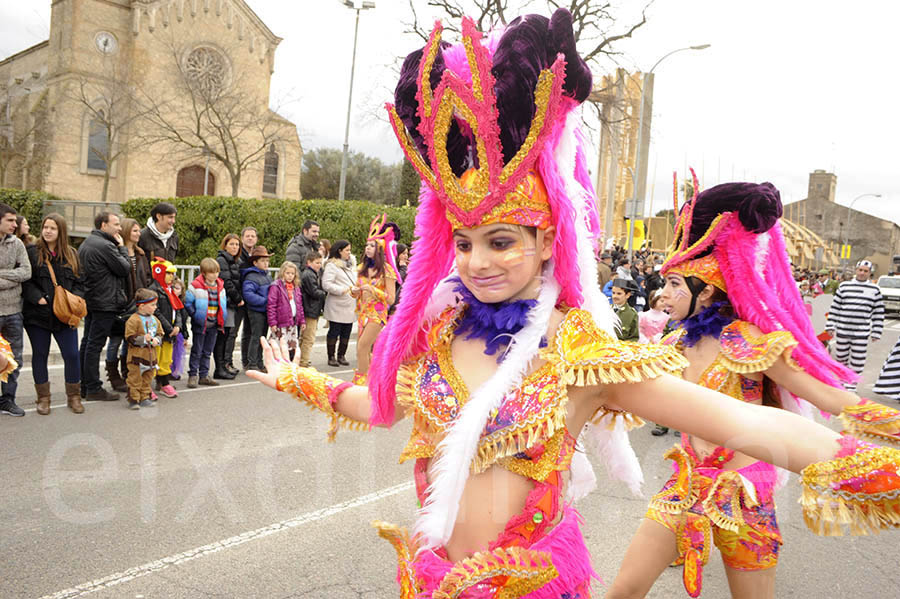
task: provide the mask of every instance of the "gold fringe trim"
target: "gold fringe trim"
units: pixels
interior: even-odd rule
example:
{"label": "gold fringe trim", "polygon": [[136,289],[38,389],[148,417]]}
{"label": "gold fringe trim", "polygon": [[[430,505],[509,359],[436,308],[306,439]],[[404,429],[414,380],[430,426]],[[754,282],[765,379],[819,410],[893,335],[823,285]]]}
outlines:
{"label": "gold fringe trim", "polygon": [[414,367],[410,364],[405,364],[400,366],[397,372],[397,383],[395,389],[396,398],[398,403],[406,409],[414,405],[416,393],[416,379]]}
{"label": "gold fringe trim", "polygon": [[[327,434],[328,442],[334,442],[339,429],[346,429],[359,431],[370,429],[370,425],[365,422],[357,421],[335,411],[328,398],[328,391],[327,382],[332,381],[344,382],[309,368],[301,368],[294,365],[290,362],[285,362],[280,367],[277,380],[277,388],[292,395],[299,401],[305,404],[312,410],[324,413],[331,421]],[[315,394],[311,397],[298,386],[298,379],[302,376],[308,381]]]}
{"label": "gold fringe trim", "polygon": [[564,384],[578,386],[592,386],[602,384],[614,384],[636,382],[656,378],[664,374],[678,373],[688,365],[687,360],[673,349],[670,354],[663,354],[639,363],[612,364],[606,365],[588,362],[566,365],[562,378]]}
{"label": "gold fringe trim", "polygon": [[372,526],[377,529],[378,535],[389,542],[395,549],[400,567],[400,573],[397,578],[401,588],[400,599],[417,599],[422,588],[414,569],[413,565],[415,550],[406,528],[376,520],[372,522]]}
{"label": "gold fringe trim", "polygon": [[565,470],[571,462],[572,454],[570,453],[562,463],[556,464],[566,433],[565,429],[560,429],[546,442],[544,451],[537,463],[527,459],[523,459],[512,457],[499,460],[499,465],[512,472],[539,482],[545,481],[548,475],[555,470]]}
{"label": "gold fringe trim", "polygon": [[[895,470],[900,461],[900,450],[883,447],[864,451],[847,457],[811,464],[801,471],[802,494],[799,502],[802,507],[806,524],[814,533],[825,536],[843,536],[844,526],[848,527],[851,535],[863,535],[877,533],[883,529],[900,528],[900,480]],[[884,491],[871,493],[836,490],[836,486],[855,478],[860,478],[886,467],[892,467],[881,475],[889,478],[894,487]]]}
{"label": "gold fringe trim", "polygon": [[751,360],[731,355],[727,352],[727,347],[722,345],[720,354],[723,362],[730,371],[740,374],[748,374],[762,372],[770,368],[783,355],[785,360],[794,370],[798,370],[799,366],[791,356],[794,348],[799,344],[790,332],[778,331],[759,336],[755,336],[749,332],[749,323],[742,321],[737,321],[730,326],[736,325],[741,336],[753,347],[766,346],[763,354]]}
{"label": "gold fringe trim", "polygon": [[477,584],[495,577],[509,577],[496,594],[496,599],[515,599],[540,588],[558,576],[558,572],[552,563],[549,553],[529,550],[514,546],[507,548],[499,548],[489,552],[479,552],[470,557],[459,562],[446,574],[433,594],[431,599],[456,599],[462,596],[463,592]]}
{"label": "gold fringe trim", "polygon": [[[744,481],[736,471],[722,471],[716,478],[715,482],[710,489],[706,499],[702,503],[706,516],[718,527],[737,533],[745,523],[742,515],[741,500],[742,495],[745,503],[749,508],[758,505],[758,501],[746,492]],[[716,493],[721,490],[725,490],[730,496],[730,504],[732,515],[727,514],[721,510],[716,502]]]}
{"label": "gold fringe trim", "polygon": [[[646,423],[643,419],[629,412],[605,407],[600,407],[590,419],[591,423],[598,426],[603,425],[608,430],[614,430],[618,420],[623,420],[625,432],[629,432],[635,429],[643,427]],[[607,422],[603,423],[606,418]]]}
{"label": "gold fringe trim", "polygon": [[[699,498],[699,489],[693,480],[693,464],[690,457],[682,447],[675,445],[664,454],[663,458],[675,461],[679,468],[676,483],[674,487],[656,494],[650,500],[649,507],[664,513],[677,515],[696,503]],[[677,492],[682,496],[680,500],[674,501],[666,498]]]}
{"label": "gold fringe trim", "polygon": [[839,418],[844,426],[844,431],[857,437],[862,437],[880,443],[900,448],[900,412],[894,409],[874,402],[864,404],[845,407],[840,414]]}
{"label": "gold fringe trim", "polygon": [[517,428],[517,430],[506,433],[500,431],[484,437],[480,440],[478,449],[472,461],[472,472],[476,474],[482,472],[494,463],[503,458],[513,456],[526,450],[542,440],[552,438],[557,431],[565,428],[566,414],[564,402],[555,408],[549,417],[529,426]]}

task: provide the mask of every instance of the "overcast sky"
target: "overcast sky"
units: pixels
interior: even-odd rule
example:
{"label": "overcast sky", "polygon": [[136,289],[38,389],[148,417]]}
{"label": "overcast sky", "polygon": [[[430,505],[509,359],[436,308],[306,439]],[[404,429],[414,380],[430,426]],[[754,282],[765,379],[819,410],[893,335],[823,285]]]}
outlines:
{"label": "overcast sky", "polygon": [[[712,44],[706,51],[680,53],[666,59],[656,70],[648,192],[653,195],[653,212],[671,205],[671,172],[690,164],[700,173],[704,187],[734,179],[774,182],[786,203],[806,197],[808,174],[815,169],[829,170],[838,176],[837,202],[846,205],[860,194],[881,193],[882,198],[861,198],[854,208],[900,223],[900,149],[900,118],[897,114],[900,4],[865,0],[850,3],[831,0],[755,1],[659,0],[648,10],[648,23],[630,39],[618,44],[620,65],[631,70],[649,69],[663,54],[686,45]],[[304,148],[339,147],[343,144],[355,13],[337,0],[247,0],[252,8],[283,41],[277,51],[272,89],[273,103],[289,102],[279,110],[298,124]],[[404,33],[401,21],[408,18],[407,0],[376,0],[376,9],[361,12],[350,140],[351,149],[378,156],[389,163],[401,160],[401,154],[380,109],[394,85],[393,60],[422,44]],[[48,38],[50,0],[0,4],[0,58]],[[625,23],[637,17],[644,2],[613,1]],[[594,69],[597,78],[616,67],[611,61]],[[428,15],[425,0],[416,0],[422,16]]]}

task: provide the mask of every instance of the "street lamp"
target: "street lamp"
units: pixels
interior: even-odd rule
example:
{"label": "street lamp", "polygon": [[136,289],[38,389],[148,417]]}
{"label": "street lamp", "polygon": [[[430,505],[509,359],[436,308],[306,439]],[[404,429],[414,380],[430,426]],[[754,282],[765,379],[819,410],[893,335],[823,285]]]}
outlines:
{"label": "street lamp", "polygon": [[[643,126],[645,106],[649,98],[652,98],[654,70],[664,60],[675,53],[691,50],[701,51],[709,48],[711,44],[700,44],[676,49],[662,56],[643,77],[641,92],[641,100],[639,114],[637,148],[636,157],[637,179],[633,181],[635,188],[629,219],[629,233],[628,237],[629,261],[633,260],[634,222],[637,216],[637,206],[639,197],[642,208],[645,195],[646,177],[646,162],[643,151],[644,136],[644,126]],[[646,138],[649,143],[649,123]]]}
{"label": "street lamp", "polygon": [[351,67],[350,88],[348,96],[348,105],[340,175],[339,200],[343,201],[345,196],[346,173],[349,147],[349,132],[351,112],[353,83],[354,77],[358,27],[359,21],[360,10],[375,9],[375,2],[366,0],[362,2],[357,6],[354,0],[341,0],[344,5],[356,11],[352,60]]}
{"label": "street lamp", "polygon": [[[850,224],[852,216],[851,208],[855,203],[859,199],[870,196],[880,198],[881,194],[870,193],[866,193],[858,196],[852,200],[848,206],[847,211],[847,217],[846,232],[844,238],[844,245],[849,246]],[[847,261],[850,262],[850,257],[848,253]]]}

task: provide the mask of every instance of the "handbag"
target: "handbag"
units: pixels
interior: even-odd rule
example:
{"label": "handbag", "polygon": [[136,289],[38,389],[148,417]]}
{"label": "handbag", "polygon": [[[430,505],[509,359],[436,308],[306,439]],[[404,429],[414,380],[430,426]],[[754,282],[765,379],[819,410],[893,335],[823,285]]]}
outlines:
{"label": "handbag", "polygon": [[81,320],[87,313],[86,303],[84,299],[70,292],[57,283],[54,270],[49,261],[47,261],[47,265],[55,291],[52,309],[55,316],[62,322],[72,327],[77,327]]}

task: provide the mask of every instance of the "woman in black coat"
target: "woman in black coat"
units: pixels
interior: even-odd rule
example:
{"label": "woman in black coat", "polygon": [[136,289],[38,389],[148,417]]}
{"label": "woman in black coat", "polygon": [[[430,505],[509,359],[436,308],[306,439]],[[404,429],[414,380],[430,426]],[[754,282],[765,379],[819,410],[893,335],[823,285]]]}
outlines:
{"label": "woman in black coat", "polygon": [[23,314],[24,326],[32,347],[32,369],[37,395],[37,414],[46,415],[50,412],[50,385],[47,365],[49,356],[51,335],[55,340],[64,360],[64,374],[67,402],[70,409],[77,414],[83,413],[84,409],[80,397],[80,365],[77,328],[60,321],[55,315],[52,308],[56,291],[50,272],[52,266],[57,283],[69,292],[83,297],[84,293],[81,280],[77,253],[69,246],[66,220],[61,215],[53,213],[46,216],[41,223],[40,236],[35,244],[27,248],[33,276],[23,284]]}
{"label": "woman in black coat", "polygon": [[215,370],[212,378],[223,379],[233,379],[239,371],[235,369],[232,363],[237,331],[235,325],[235,311],[230,308],[244,305],[241,289],[240,269],[241,243],[239,236],[230,232],[223,238],[216,259],[220,268],[219,276],[223,281],[228,307],[224,329],[225,333],[217,336],[214,351]]}

